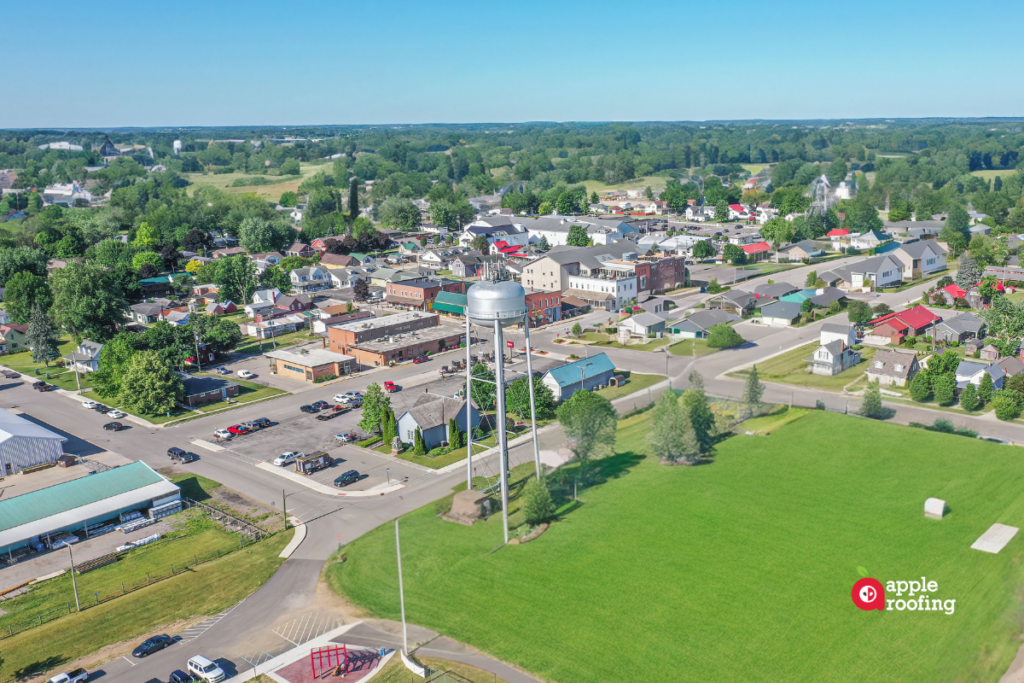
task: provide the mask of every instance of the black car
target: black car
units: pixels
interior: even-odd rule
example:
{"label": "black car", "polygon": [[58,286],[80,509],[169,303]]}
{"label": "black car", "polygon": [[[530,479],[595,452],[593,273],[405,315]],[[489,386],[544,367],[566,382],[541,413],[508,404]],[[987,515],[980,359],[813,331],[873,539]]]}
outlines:
{"label": "black car", "polygon": [[319,412],[319,408],[312,405],[304,405],[300,407],[300,411],[306,413],[315,413]]}
{"label": "black car", "polygon": [[266,428],[272,425],[272,422],[268,418],[262,417],[252,421],[254,424],[259,425],[260,428]]}
{"label": "black car", "polygon": [[318,401],[312,404],[312,406],[317,409],[320,410],[326,409],[332,407],[332,405],[325,401]]}
{"label": "black car", "polygon": [[103,425],[103,429],[111,431],[119,431],[123,429],[122,423],[118,422],[111,422]]}
{"label": "black car", "polygon": [[163,634],[148,639],[141,644],[132,651],[133,657],[144,657],[170,646],[175,641],[169,635]]}
{"label": "black car", "polygon": [[335,479],[333,483],[335,487],[342,487],[357,482],[361,475],[355,470],[349,470]]}
{"label": "black car", "polygon": [[191,675],[181,670],[175,670],[168,676],[168,683],[192,683],[196,680]]}
{"label": "black car", "polygon": [[33,385],[36,390],[42,392],[54,391],[57,387],[54,385],[50,385],[43,382],[39,382]]}

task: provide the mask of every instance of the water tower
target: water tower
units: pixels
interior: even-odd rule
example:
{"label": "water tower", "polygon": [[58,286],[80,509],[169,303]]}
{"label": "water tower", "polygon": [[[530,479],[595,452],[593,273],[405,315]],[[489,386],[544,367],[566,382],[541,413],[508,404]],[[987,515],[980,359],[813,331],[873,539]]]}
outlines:
{"label": "water tower", "polygon": [[179,155],[182,150],[182,142],[179,140],[174,140],[172,145],[173,149],[173,153],[175,156]]}
{"label": "water tower", "polygon": [[494,335],[495,379],[497,406],[496,424],[500,462],[500,473],[504,539],[507,544],[509,539],[508,526],[508,501],[509,481],[508,445],[505,418],[505,382],[503,329],[518,324],[523,324],[525,331],[527,377],[528,381],[535,464],[538,477],[541,473],[535,411],[535,403],[528,315],[523,286],[511,281],[482,281],[471,286],[467,293],[466,322],[467,379],[466,383],[467,399],[467,486],[472,490],[472,454],[473,442],[470,415],[471,381],[488,381],[472,377],[471,345],[472,341],[471,325],[490,329]]}

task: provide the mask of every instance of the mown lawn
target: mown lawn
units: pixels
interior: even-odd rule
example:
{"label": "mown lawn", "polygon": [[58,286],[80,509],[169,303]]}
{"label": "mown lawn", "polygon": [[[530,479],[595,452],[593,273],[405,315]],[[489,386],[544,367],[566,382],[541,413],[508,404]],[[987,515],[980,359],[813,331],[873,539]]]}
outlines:
{"label": "mown lawn", "polygon": [[[807,361],[819,346],[818,342],[813,342],[775,356],[757,364],[758,374],[761,380],[804,387],[818,388],[829,391],[840,391],[843,387],[864,375],[876,350],[872,347],[865,347],[860,350],[862,359],[861,363],[834,376],[823,376],[810,373],[807,369],[810,365]],[[748,371],[744,370],[729,375],[734,377],[745,378]]]}
{"label": "mown lawn", "polygon": [[[236,347],[234,351],[241,354],[261,354],[275,349],[275,341],[276,343],[276,348],[281,348],[291,346],[305,342],[310,342],[320,339],[317,337],[309,334],[309,330],[302,330],[278,336],[273,339],[262,340],[262,346],[260,340],[252,339],[245,339],[240,346]],[[259,368],[248,368],[256,372],[260,372]]]}
{"label": "mown lawn", "polygon": [[682,356],[703,356],[719,351],[715,348],[709,347],[705,339],[687,339],[674,343],[668,349],[673,355]]}
{"label": "mown lawn", "polygon": [[[559,683],[606,681],[612,669],[643,681],[995,681],[1007,668],[1021,642],[1024,540],[1016,538],[997,556],[968,548],[993,523],[1024,525],[1024,464],[1016,448],[813,410],[766,436],[737,436],[720,443],[714,464],[667,469],[647,457],[620,476],[581,494],[583,504],[536,541],[491,552],[502,538],[498,517],[468,528],[439,520],[432,505],[404,516],[401,525],[407,618]],[[347,562],[329,568],[330,583],[358,604],[385,618],[399,618],[393,527],[385,525],[346,547]],[[882,582],[926,577],[939,585],[932,598],[956,600],[954,613],[895,611],[866,613],[851,604],[851,586],[859,579],[858,566]],[[622,421],[618,444],[621,459],[645,452],[650,413]],[[945,499],[953,511],[942,521],[924,519],[921,506],[929,495]]]}
{"label": "mown lawn", "polygon": [[638,392],[660,382],[665,381],[666,377],[663,375],[645,374],[632,372],[627,378],[625,382],[622,386],[616,387],[609,387],[597,391],[596,393],[611,401],[624,396]]}
{"label": "mown lawn", "polygon": [[190,196],[194,193],[194,188],[199,185],[209,185],[217,188],[228,194],[254,194],[271,201],[278,201],[283,193],[287,191],[295,192],[303,180],[322,170],[326,170],[330,174],[332,166],[328,164],[314,164],[300,163],[300,176],[261,176],[273,184],[261,185],[233,186],[235,179],[257,177],[258,174],[237,172],[228,174],[186,173],[182,175],[194,184],[186,190]]}
{"label": "mown lawn", "polygon": [[[64,664],[95,651],[106,645],[136,638],[160,630],[165,624],[219,613],[234,605],[260,587],[284,561],[277,556],[293,535],[289,532],[277,534],[262,542],[196,567],[192,570],[81,612],[72,614],[0,641],[4,660],[0,675],[0,683],[22,680],[29,673],[58,669]],[[80,577],[80,581],[94,581],[90,577],[104,570],[100,569]],[[70,584],[70,578],[57,579]],[[80,582],[79,593],[86,592]]]}

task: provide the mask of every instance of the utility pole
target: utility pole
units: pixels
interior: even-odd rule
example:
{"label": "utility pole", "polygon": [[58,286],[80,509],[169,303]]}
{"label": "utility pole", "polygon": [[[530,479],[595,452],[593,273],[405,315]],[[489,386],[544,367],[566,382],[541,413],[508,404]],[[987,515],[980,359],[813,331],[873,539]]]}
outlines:
{"label": "utility pole", "polygon": [[403,650],[404,654],[408,655],[408,640],[404,600],[404,593],[401,562],[401,557],[399,533],[399,520],[395,519],[396,550],[398,567],[398,572],[401,614],[403,634]]}
{"label": "utility pole", "polygon": [[282,489],[282,510],[284,525],[284,529],[286,532],[288,528],[288,524],[286,508],[286,500],[287,496],[284,489]]}
{"label": "utility pole", "polygon": [[77,583],[75,575],[75,570],[72,551],[71,544],[68,544],[69,555],[71,567],[71,574],[76,602],[76,609],[79,613],[81,610],[79,597],[77,589]]}

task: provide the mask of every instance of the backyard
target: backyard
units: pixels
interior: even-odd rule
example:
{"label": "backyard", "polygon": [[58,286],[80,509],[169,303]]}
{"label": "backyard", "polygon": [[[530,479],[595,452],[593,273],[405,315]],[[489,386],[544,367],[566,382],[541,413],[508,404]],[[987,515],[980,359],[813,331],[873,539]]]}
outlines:
{"label": "backyard", "polygon": [[[812,410],[762,436],[736,436],[719,443],[712,465],[666,468],[645,455],[650,412],[620,422],[618,454],[590,466],[608,468],[608,482],[581,492],[581,504],[539,538],[525,545],[502,547],[499,517],[469,527],[443,522],[432,504],[401,518],[407,618],[555,682],[604,682],[612,669],[637,681],[786,681],[799,680],[942,681],[997,680],[1021,646],[1022,541],[1015,539],[997,556],[968,547],[995,521],[1020,526],[1024,520],[1024,467],[1013,447]],[[343,549],[348,561],[328,569],[330,585],[378,616],[399,619],[394,530],[386,524]],[[860,577],[858,566],[882,582],[926,577],[939,585],[931,597],[956,601],[954,613],[898,611],[865,613],[851,604],[851,587]],[[924,519],[921,506],[929,495],[947,500],[953,512],[941,521]]]}
{"label": "backyard", "polygon": [[[833,376],[827,376],[812,374],[806,369],[810,366],[807,361],[820,346],[816,341],[785,352],[758,363],[757,368],[760,380],[803,387],[816,388],[829,391],[841,391],[843,387],[857,380],[864,375],[876,350],[872,347],[865,347],[860,350],[862,359],[859,364]],[[748,373],[747,369],[728,374],[733,377],[745,378]]]}

